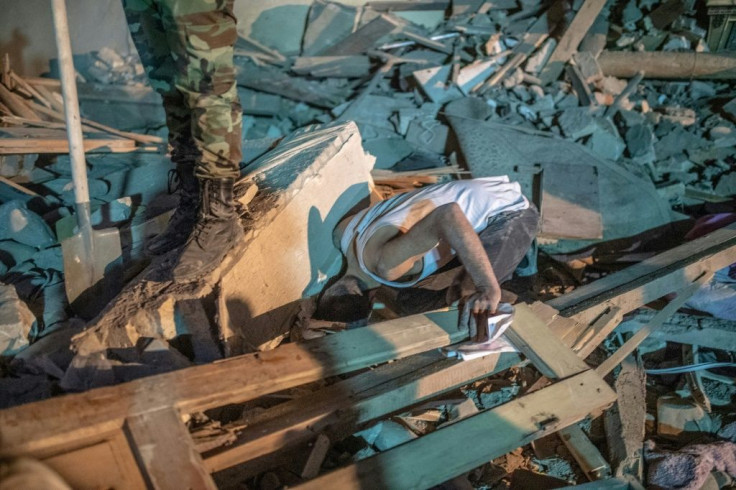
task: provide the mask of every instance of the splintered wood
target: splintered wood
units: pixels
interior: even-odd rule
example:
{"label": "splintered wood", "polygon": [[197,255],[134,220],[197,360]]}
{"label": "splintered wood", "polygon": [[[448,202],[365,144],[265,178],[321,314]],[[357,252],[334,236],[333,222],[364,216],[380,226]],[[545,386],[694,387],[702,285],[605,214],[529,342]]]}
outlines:
{"label": "splintered wood", "polygon": [[[0,129],[0,155],[33,154],[41,153],[62,154],[69,152],[63,113],[63,106],[58,93],[53,93],[40,79],[26,80],[11,71],[6,57],[4,68],[6,72],[0,80],[0,122],[13,126]],[[83,130],[85,131],[84,146],[85,152],[97,152],[112,153],[151,150],[158,151],[158,147],[153,145],[162,145],[164,141],[161,137],[121,131],[87,119],[82,119]]]}

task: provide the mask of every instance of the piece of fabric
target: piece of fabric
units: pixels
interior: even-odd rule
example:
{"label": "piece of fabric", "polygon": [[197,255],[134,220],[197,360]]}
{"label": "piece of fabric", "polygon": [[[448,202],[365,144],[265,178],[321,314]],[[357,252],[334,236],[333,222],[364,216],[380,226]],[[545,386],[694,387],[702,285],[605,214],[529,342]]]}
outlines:
{"label": "piece of fabric", "polygon": [[477,342],[465,342],[440,349],[448,357],[457,357],[463,360],[470,360],[492,354],[507,352],[517,352],[517,350],[507,339],[503,334],[513,322],[513,318],[514,310],[513,306],[507,303],[500,303],[498,309],[498,314],[488,318],[488,322],[486,326],[489,340],[481,343]]}
{"label": "piece of fabric", "polygon": [[163,97],[173,161],[180,164],[192,163],[198,178],[238,178],[242,155],[241,144],[242,111],[237,94],[233,56],[233,48],[237,39],[236,20],[233,11],[233,0],[122,0],[131,34],[153,88]]}
{"label": "piece of fabric", "polygon": [[[361,269],[379,283],[389,286],[403,288],[410,287],[429,276],[453,258],[455,252],[448,248],[435,247],[424,255],[422,271],[417,279],[407,282],[388,281],[376,275],[366,267],[363,258],[364,249],[369,240],[380,229],[386,226],[395,227],[406,232],[435,209],[446,204],[457,203],[475,231],[480,233],[490,226],[490,218],[505,213],[527,209],[530,205],[529,201],[524,197],[518,184],[510,182],[507,176],[457,181],[425,187],[416,191],[400,194],[372,206],[358,213],[349,223],[341,239],[341,250],[346,254],[354,244],[356,253]],[[526,254],[527,246],[521,255]]]}

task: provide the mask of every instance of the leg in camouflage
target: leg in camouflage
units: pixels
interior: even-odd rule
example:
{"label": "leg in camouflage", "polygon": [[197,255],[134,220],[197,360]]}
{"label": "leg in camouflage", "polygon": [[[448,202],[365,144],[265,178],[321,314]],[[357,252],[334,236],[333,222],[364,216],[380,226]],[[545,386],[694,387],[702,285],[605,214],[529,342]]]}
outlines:
{"label": "leg in camouflage", "polygon": [[178,184],[179,202],[166,230],[149,241],[146,245],[146,251],[151,255],[158,255],[167,252],[184,244],[195,225],[198,211],[199,189],[194,173],[199,152],[192,136],[192,111],[187,107],[183,94],[175,88],[177,67],[169,45],[169,36],[166,31],[160,9],[156,0],[124,0],[124,8],[133,40],[152,86],[162,96],[169,136],[172,162],[176,164],[176,169],[170,171],[169,192],[173,192],[177,189],[171,184]]}
{"label": "leg in camouflage", "polygon": [[[237,38],[235,17],[232,12],[233,0],[126,0],[128,10],[138,17],[144,36],[149,24],[156,28],[154,39],[165,39],[169,52],[167,60],[159,58],[165,55],[164,50],[151,50],[148,73],[157,89],[182,98],[171,98],[177,108],[172,111],[173,120],[167,115],[168,124],[185,123],[188,115],[191,139],[196,147],[198,156],[195,173],[200,180],[200,208],[195,228],[185,244],[173,273],[175,280],[185,281],[195,279],[213,269],[242,235],[232,195],[234,181],[239,175],[241,128],[241,110],[237,97],[233,59],[233,47]],[[156,23],[141,18],[150,11]],[[174,95],[169,88],[173,79]]]}
{"label": "leg in camouflage", "polygon": [[238,101],[233,60],[233,49],[237,36],[235,18],[232,11],[233,0],[139,0],[149,2],[157,8],[174,64],[174,87],[181,96],[191,119],[191,135],[198,152],[198,159],[195,172],[200,181],[200,206],[195,227],[184,246],[173,272],[174,279],[178,281],[194,280],[215,268],[243,234],[233,200],[233,184],[239,175],[242,110]]}

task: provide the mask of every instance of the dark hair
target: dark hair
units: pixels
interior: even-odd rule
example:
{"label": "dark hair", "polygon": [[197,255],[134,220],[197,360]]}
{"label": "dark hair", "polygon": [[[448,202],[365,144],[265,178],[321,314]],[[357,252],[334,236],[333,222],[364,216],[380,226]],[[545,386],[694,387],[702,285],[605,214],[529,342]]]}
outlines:
{"label": "dark hair", "polygon": [[372,308],[372,296],[365,283],[355,276],[347,275],[340,279],[321,294],[314,317],[322,320],[349,323],[367,319]]}

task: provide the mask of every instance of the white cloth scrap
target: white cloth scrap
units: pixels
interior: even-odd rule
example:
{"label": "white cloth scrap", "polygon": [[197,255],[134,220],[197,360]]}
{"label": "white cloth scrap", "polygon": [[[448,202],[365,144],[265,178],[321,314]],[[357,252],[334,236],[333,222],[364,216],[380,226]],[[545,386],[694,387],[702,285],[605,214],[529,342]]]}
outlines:
{"label": "white cloth scrap", "polygon": [[[470,360],[492,354],[507,352],[519,352],[508,340],[503,334],[512,323],[514,312],[513,306],[507,303],[501,303],[497,310],[497,314],[488,318],[488,323],[487,328],[489,340],[481,343],[469,341],[440,349],[448,357],[457,357],[463,360]],[[495,330],[492,337],[490,334]]]}

